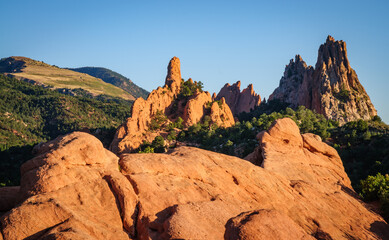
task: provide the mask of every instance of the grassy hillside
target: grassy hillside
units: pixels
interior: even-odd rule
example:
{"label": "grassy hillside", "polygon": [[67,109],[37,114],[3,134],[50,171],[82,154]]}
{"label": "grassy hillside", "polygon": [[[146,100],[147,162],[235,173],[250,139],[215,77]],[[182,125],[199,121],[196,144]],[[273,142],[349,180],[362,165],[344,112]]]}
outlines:
{"label": "grassy hillside", "polygon": [[32,157],[31,152],[33,146],[42,141],[47,141],[53,139],[59,135],[78,130],[88,131],[101,139],[106,146],[110,143],[117,127],[130,115],[130,110],[132,102],[118,98],[114,98],[107,96],[102,96],[97,99],[85,97],[71,96],[62,94],[56,91],[5,76],[0,73],[0,184],[13,185],[18,184],[19,180],[19,168],[22,163]]}
{"label": "grassy hillside", "polygon": [[0,60],[0,73],[4,73],[19,79],[22,79],[37,83],[45,86],[49,86],[55,88],[62,88],[75,89],[80,88],[85,90],[96,96],[102,94],[108,95],[114,97],[119,97],[128,100],[132,100],[136,99],[132,95],[120,88],[105,82],[98,78],[86,74],[64,69],[38,61],[23,57],[8,57]]}
{"label": "grassy hillside", "polygon": [[90,75],[101,79],[106,82],[114,85],[126,91],[136,98],[141,97],[145,99],[146,99],[149,93],[149,92],[140,87],[135,84],[129,79],[118,73],[108,69],[99,67],[83,67],[79,68],[70,68],[70,70],[82,73],[85,73]]}

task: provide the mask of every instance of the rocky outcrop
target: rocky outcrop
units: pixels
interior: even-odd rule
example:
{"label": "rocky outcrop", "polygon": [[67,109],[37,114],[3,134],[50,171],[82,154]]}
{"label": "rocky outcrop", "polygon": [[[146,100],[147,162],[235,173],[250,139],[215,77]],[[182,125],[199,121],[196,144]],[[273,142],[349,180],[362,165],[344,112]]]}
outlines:
{"label": "rocky outcrop", "polygon": [[317,112],[322,114],[330,119],[339,121],[341,124],[359,119],[369,120],[373,116],[378,115],[367,93],[359,81],[355,71],[351,68],[347,56],[346,42],[342,41],[336,41],[329,35],[326,42],[320,46],[318,53],[318,58],[315,68],[306,65],[306,64],[299,55],[287,65],[283,77],[281,78],[279,87],[270,95],[269,100],[277,99],[285,102],[290,103],[294,106],[302,105]]}
{"label": "rocky outcrop", "polygon": [[178,147],[168,154],[122,154],[117,167],[117,157],[102,147],[97,139],[85,133],[74,133],[57,139],[43,146],[39,156],[22,165],[22,179],[19,205],[1,217],[1,232],[3,239],[131,239],[255,239],[259,236],[268,239],[387,239],[389,235],[388,225],[381,217],[370,211],[357,198],[343,169],[341,161],[335,150],[324,143],[317,136],[310,134],[300,135],[297,125],[290,119],[280,119],[266,132],[260,134],[260,142],[257,153],[262,156],[261,167],[239,158],[190,147]]}
{"label": "rocky outcrop", "polygon": [[130,152],[136,149],[145,141],[151,142],[158,133],[149,131],[149,127],[152,120],[157,114],[165,114],[170,121],[174,121],[179,117],[183,118],[185,126],[190,126],[201,121],[203,117],[208,113],[211,117],[213,122],[224,127],[229,127],[235,124],[235,122],[231,112],[226,105],[222,105],[220,109],[216,107],[209,109],[207,104],[212,102],[212,98],[208,92],[195,92],[194,95],[179,101],[177,98],[181,90],[181,84],[182,82],[180,68],[180,61],[177,57],[173,57],[168,66],[166,79],[164,87],[159,87],[151,92],[146,100],[139,98],[133,104],[131,117],[126,120],[117,130],[113,141],[110,146],[110,150],[117,154],[126,152]]}
{"label": "rocky outcrop", "polygon": [[130,183],[118,170],[118,158],[112,153],[105,149],[100,141],[88,133],[75,132],[42,145],[38,151],[38,155],[21,166],[21,185],[18,197],[19,205],[1,217],[1,232],[4,239],[127,239],[134,234],[134,227],[133,216],[136,211],[137,197]]}
{"label": "rocky outcrop", "polygon": [[226,102],[230,108],[233,114],[236,115],[243,112],[249,112],[261,103],[261,99],[259,95],[255,93],[253,89],[253,85],[251,84],[245,89],[241,93],[240,89],[241,83],[242,82],[238,81],[231,86],[227,83],[219,92],[215,99],[219,100],[224,97]]}

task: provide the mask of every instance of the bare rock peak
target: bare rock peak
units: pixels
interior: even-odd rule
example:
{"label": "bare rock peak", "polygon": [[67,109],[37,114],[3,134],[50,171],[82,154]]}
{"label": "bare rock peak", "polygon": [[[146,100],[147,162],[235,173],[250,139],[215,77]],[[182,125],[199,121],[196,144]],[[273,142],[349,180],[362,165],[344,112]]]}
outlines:
{"label": "bare rock peak", "polygon": [[241,81],[238,80],[233,86],[237,87],[239,90],[241,86]]}
{"label": "bare rock peak", "polygon": [[323,62],[327,65],[335,64],[339,66],[339,68],[342,63],[347,70],[351,69],[351,68],[348,61],[346,43],[343,41],[336,41],[331,36],[330,41],[328,37],[326,42],[320,46],[318,53],[318,60],[316,66],[317,69]]}
{"label": "bare rock peak", "polygon": [[296,63],[299,62],[303,61],[302,57],[298,54],[295,56],[295,61]]}
{"label": "bare rock peak", "polygon": [[[146,100],[140,98],[135,101],[132,108],[131,117],[117,129],[116,133],[110,148],[114,153],[127,153],[136,149],[145,141],[151,142],[160,133],[149,130],[150,124],[155,117],[160,114],[164,114],[169,122],[175,121],[179,117],[183,118],[185,126],[190,126],[201,121],[205,115],[209,114],[213,123],[225,127],[229,127],[235,124],[234,118],[227,104],[220,106],[215,101],[209,113],[206,108],[213,100],[209,92],[201,92],[197,89],[195,93],[188,99],[178,99],[177,96],[181,90],[181,82],[180,61],[177,57],[173,57],[169,63],[167,70],[166,83],[163,88],[159,87],[151,92]],[[189,79],[192,84],[196,84],[196,81]]]}
{"label": "bare rock peak", "polygon": [[230,84],[225,84],[216,97],[216,100],[221,100],[219,99],[225,98],[226,103],[230,107],[233,114],[236,115],[242,112],[248,112],[253,109],[260,104],[261,100],[260,96],[253,91],[253,85],[251,84],[245,89],[241,92],[240,88],[241,86],[241,81],[238,81],[231,86]]}
{"label": "bare rock peak", "polygon": [[170,61],[168,66],[167,69],[167,74],[166,78],[165,85],[171,88],[172,88],[173,91],[175,91],[180,88],[181,84],[181,79],[180,62],[179,58],[175,57],[173,57]]}
{"label": "bare rock peak", "polygon": [[278,99],[282,101],[290,103],[295,106],[303,105],[322,114],[328,118],[339,121],[342,124],[346,122],[361,119],[369,119],[377,114],[375,109],[363,87],[360,83],[355,72],[351,67],[348,60],[346,44],[344,41],[336,41],[333,37],[328,36],[326,42],[319,47],[317,61],[315,67],[307,66],[300,56],[296,54],[295,61],[291,60],[285,69],[284,76],[281,78],[279,87],[275,90],[269,98],[269,100]]}
{"label": "bare rock peak", "polygon": [[327,42],[335,42],[335,39],[330,35],[328,35],[326,41]]}

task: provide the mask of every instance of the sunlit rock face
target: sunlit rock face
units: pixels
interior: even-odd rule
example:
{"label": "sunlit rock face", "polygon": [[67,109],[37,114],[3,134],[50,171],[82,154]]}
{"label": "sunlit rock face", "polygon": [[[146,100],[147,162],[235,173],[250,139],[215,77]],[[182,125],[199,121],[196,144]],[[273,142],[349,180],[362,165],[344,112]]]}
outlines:
{"label": "sunlit rock face", "polygon": [[298,54],[286,67],[283,78],[281,78],[279,87],[275,90],[269,98],[269,100],[277,99],[285,102],[290,103],[294,106],[302,105],[317,112],[322,114],[330,119],[338,121],[342,124],[359,119],[369,120],[373,116],[378,115],[367,93],[359,81],[356,73],[351,67],[347,55],[346,43],[343,41],[335,41],[333,37],[328,36],[326,42],[320,46],[318,53],[318,58],[315,68],[307,65]]}
{"label": "sunlit rock face", "polygon": [[113,142],[111,143],[110,150],[117,154],[125,153],[131,152],[136,149],[145,141],[151,142],[160,133],[153,131],[149,131],[152,119],[159,113],[165,114],[170,121],[174,121],[179,117],[183,118],[185,126],[190,126],[201,121],[206,114],[209,114],[213,122],[222,127],[229,127],[234,125],[235,121],[229,107],[224,103],[212,107],[208,110],[208,104],[212,102],[212,98],[208,92],[196,92],[186,100],[176,103],[176,109],[174,109],[174,102],[180,92],[182,82],[180,68],[180,61],[177,57],[173,57],[170,61],[167,70],[167,74],[164,86],[152,91],[146,100],[139,98],[133,104],[131,117],[126,120],[117,130]]}
{"label": "sunlit rock face", "polygon": [[298,127],[290,118],[278,119],[268,130],[259,135],[259,146],[248,160],[190,147],[179,147],[166,154],[122,154],[119,158],[104,148],[99,140],[89,134],[77,132],[63,136],[40,146],[37,150],[38,156],[26,162],[21,168],[22,178],[14,208],[0,216],[0,239],[213,239],[256,239],[260,236],[266,239],[389,239],[389,226],[381,217],[365,207],[353,190],[336,150],[321,141],[320,137],[312,134],[300,134]]}
{"label": "sunlit rock face", "polygon": [[249,112],[261,103],[261,98],[259,94],[256,94],[253,88],[253,85],[251,84],[245,89],[241,92],[240,88],[241,82],[239,81],[232,85],[227,83],[220,91],[214,99],[219,100],[224,97],[226,102],[230,108],[233,114],[236,115],[243,112]]}

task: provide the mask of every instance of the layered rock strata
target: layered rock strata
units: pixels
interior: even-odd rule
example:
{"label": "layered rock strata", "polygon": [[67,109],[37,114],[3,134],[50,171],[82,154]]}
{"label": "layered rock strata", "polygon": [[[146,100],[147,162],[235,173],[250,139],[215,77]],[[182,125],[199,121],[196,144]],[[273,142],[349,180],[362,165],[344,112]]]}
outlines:
{"label": "layered rock strata", "polygon": [[335,41],[333,37],[328,36],[326,42],[319,47],[317,62],[315,68],[307,65],[298,54],[286,67],[283,78],[281,78],[279,87],[270,95],[269,100],[277,99],[291,104],[295,107],[301,105],[320,113],[330,119],[338,121],[342,124],[359,119],[369,120],[373,116],[378,115],[368,95],[358,79],[356,72],[351,67],[347,55],[346,43],[343,41]]}
{"label": "layered rock strata", "polygon": [[233,116],[230,109],[223,99],[221,106],[208,108],[208,103],[212,103],[212,98],[208,92],[197,92],[192,96],[180,102],[176,103],[176,110],[173,106],[180,91],[182,82],[180,68],[180,61],[177,57],[173,57],[168,66],[166,79],[164,87],[159,87],[151,92],[146,100],[139,98],[133,104],[131,117],[118,128],[110,148],[114,153],[118,154],[126,152],[130,152],[136,149],[145,141],[151,142],[159,133],[149,131],[149,127],[152,120],[159,113],[165,114],[170,121],[174,121],[179,117],[183,118],[185,126],[190,126],[201,121],[201,120],[207,113],[211,117],[212,121],[222,127],[229,127],[235,124]]}
{"label": "layered rock strata", "polygon": [[381,217],[367,209],[352,189],[337,152],[313,134],[300,135],[297,125],[290,119],[280,119],[266,132],[260,133],[260,144],[250,160],[257,162],[260,166],[238,158],[191,147],[178,147],[168,154],[123,154],[119,160],[111,153],[103,148],[97,139],[85,133],[74,133],[57,139],[41,147],[40,155],[24,164],[22,168],[22,178],[19,196],[19,204],[1,217],[0,239],[152,239],[256,239],[260,236],[267,239],[387,239],[389,235],[389,226]]}
{"label": "layered rock strata", "polygon": [[225,98],[225,100],[234,115],[244,112],[249,112],[261,103],[261,99],[260,95],[255,93],[254,89],[252,84],[248,85],[248,87],[241,92],[240,87],[242,82],[238,81],[235,84],[231,85],[227,83],[220,91],[217,95],[215,99],[218,100]]}

